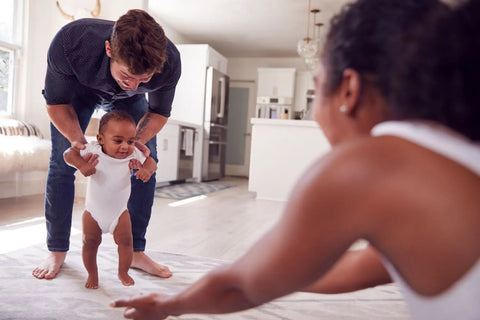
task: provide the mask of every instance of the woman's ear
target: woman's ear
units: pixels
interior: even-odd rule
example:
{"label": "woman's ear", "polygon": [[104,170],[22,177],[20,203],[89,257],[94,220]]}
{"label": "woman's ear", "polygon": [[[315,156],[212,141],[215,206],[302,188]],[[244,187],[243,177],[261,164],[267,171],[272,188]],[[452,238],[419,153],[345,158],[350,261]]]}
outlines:
{"label": "woman's ear", "polygon": [[361,90],[361,81],[359,73],[353,69],[348,68],[343,71],[343,78],[341,87],[340,98],[342,102],[341,108],[342,108],[341,112],[350,115],[354,114],[356,110],[359,105],[360,94]]}

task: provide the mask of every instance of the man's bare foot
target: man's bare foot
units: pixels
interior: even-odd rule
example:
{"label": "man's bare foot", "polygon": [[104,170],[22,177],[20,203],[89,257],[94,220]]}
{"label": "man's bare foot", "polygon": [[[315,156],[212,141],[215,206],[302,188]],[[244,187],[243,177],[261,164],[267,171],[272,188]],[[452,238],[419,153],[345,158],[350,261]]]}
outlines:
{"label": "man's bare foot", "polygon": [[99,284],[98,277],[98,273],[92,273],[94,274],[89,274],[87,280],[85,284],[85,287],[89,289],[98,289],[98,282]]}
{"label": "man's bare foot", "polygon": [[119,272],[118,275],[119,280],[121,281],[124,286],[133,286],[135,283],[135,281],[131,278],[127,272]]}
{"label": "man's bare foot", "polygon": [[50,252],[49,256],[45,259],[41,265],[33,270],[32,273],[33,276],[39,279],[47,279],[49,280],[55,278],[65,260],[67,252]]}
{"label": "man's bare foot", "polygon": [[170,271],[168,267],[159,264],[155,262],[150,258],[143,252],[134,252],[132,261],[131,268],[140,269],[152,275],[157,276],[163,278],[168,278],[172,276],[172,272]]}

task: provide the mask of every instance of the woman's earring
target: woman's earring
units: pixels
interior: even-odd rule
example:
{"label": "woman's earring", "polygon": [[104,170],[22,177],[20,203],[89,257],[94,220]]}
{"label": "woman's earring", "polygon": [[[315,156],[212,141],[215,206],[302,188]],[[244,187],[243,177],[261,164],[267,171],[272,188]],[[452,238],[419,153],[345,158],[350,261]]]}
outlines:
{"label": "woman's earring", "polygon": [[348,107],[344,104],[342,104],[339,108],[340,112],[344,113],[348,111]]}

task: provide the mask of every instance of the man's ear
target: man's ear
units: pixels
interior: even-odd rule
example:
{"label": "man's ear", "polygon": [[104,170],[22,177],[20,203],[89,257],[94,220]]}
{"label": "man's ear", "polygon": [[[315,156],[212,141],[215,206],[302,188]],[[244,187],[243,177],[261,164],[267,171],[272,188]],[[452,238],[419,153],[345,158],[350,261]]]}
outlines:
{"label": "man's ear", "polygon": [[341,93],[340,97],[343,103],[346,108],[343,112],[349,115],[354,114],[359,104],[360,95],[361,89],[361,79],[359,73],[353,69],[348,68],[344,70],[341,88]]}
{"label": "man's ear", "polygon": [[111,58],[111,46],[109,41],[107,39],[105,42],[105,48],[107,56]]}

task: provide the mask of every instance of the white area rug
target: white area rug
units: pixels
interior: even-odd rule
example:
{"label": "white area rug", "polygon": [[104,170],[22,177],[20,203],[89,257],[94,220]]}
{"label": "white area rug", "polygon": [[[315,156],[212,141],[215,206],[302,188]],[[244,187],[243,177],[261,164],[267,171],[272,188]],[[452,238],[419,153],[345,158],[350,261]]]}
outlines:
{"label": "white area rug", "polygon": [[[117,255],[115,247],[100,246],[98,258],[100,285],[99,290],[89,290],[84,288],[86,273],[81,260],[81,252],[79,247],[73,247],[69,253],[65,264],[57,278],[49,281],[35,279],[31,274],[32,269],[45,257],[46,252],[42,244],[0,255],[0,319],[4,320],[23,319],[40,320],[63,319],[123,319],[122,310],[109,308],[109,302],[115,298],[128,296],[140,293],[159,292],[169,294],[178,292],[210,270],[223,262],[218,260],[167,253],[149,251],[148,253],[153,259],[170,267],[173,273],[171,279],[160,279],[136,270],[130,272],[136,283],[133,287],[123,287],[117,278]],[[257,319],[261,320],[280,319],[288,320],[293,319],[303,320],[318,319],[352,319],[409,319],[403,300],[396,287],[389,285],[349,294],[335,295],[322,295],[302,293],[293,294],[251,310],[227,315],[184,315],[179,319]]]}

